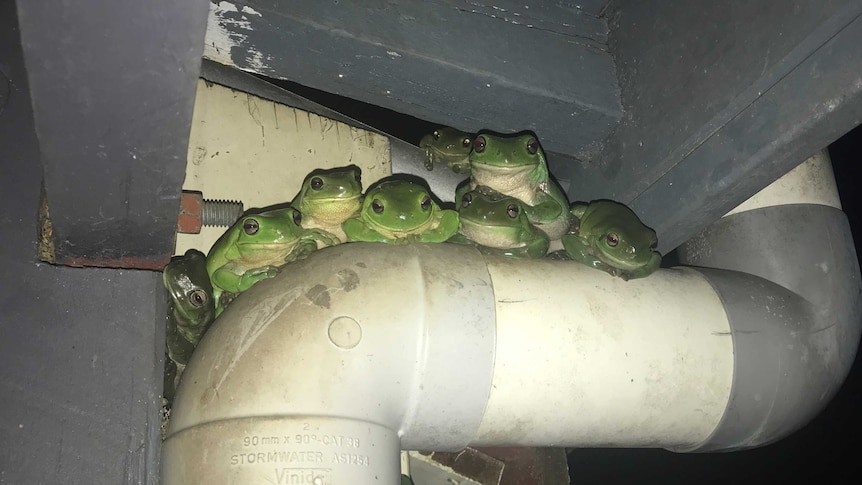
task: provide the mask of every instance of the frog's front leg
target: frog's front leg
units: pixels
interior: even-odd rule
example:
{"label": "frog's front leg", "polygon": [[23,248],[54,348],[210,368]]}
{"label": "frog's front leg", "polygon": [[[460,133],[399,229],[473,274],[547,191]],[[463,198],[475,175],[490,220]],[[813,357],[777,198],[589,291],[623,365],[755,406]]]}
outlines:
{"label": "frog's front leg", "polygon": [[471,179],[466,179],[458,185],[456,189],[455,198],[454,200],[456,207],[460,207],[464,194],[474,189],[475,187]]}
{"label": "frog's front leg", "polygon": [[175,393],[176,385],[177,365],[166,353],[165,356],[164,366],[163,387],[162,395],[167,402],[167,408],[170,409]]}
{"label": "frog's front leg", "polygon": [[654,272],[660,267],[661,261],[660,253],[654,252],[651,257],[649,262],[640,268],[630,271],[621,271],[619,276],[624,280],[627,280],[641,278],[648,276]]}
{"label": "frog's front leg", "polygon": [[546,237],[537,237],[523,246],[519,247],[513,256],[523,258],[543,258],[547,253],[551,242]]}
{"label": "frog's front leg", "polygon": [[355,242],[390,242],[388,238],[371,228],[362,220],[358,218],[351,218],[342,223],[342,227],[347,237],[348,241]]}
{"label": "frog's front leg", "polygon": [[448,240],[457,233],[459,226],[459,216],[457,212],[450,210],[442,210],[437,226],[418,235],[417,242],[441,243]]}
{"label": "frog's front leg", "polygon": [[166,353],[173,362],[180,364],[187,364],[194,350],[195,346],[181,334],[175,321],[173,318],[168,318],[166,325],[165,344],[166,342]]}
{"label": "frog's front leg", "polygon": [[306,229],[302,239],[308,238],[316,241],[316,247],[319,249],[326,247],[337,245],[343,243],[335,234],[325,230],[317,228]]}
{"label": "frog's front leg", "polygon": [[284,260],[285,264],[300,260],[305,258],[310,254],[318,249],[317,239],[310,237],[306,238],[300,239],[292,251],[285,256]]}
{"label": "frog's front leg", "polygon": [[447,163],[448,167],[455,173],[469,176],[472,171],[468,156],[462,159],[458,160],[454,160]]}
{"label": "frog's front leg", "polygon": [[572,259],[594,268],[605,270],[602,266],[608,266],[592,254],[592,248],[579,237],[572,235],[564,235],[561,240],[566,252]]}
{"label": "frog's front leg", "polygon": [[425,154],[424,165],[427,171],[432,171],[436,160],[435,152],[429,147],[425,147]]}
{"label": "frog's front leg", "polygon": [[274,266],[266,266],[246,270],[234,262],[230,262],[215,271],[212,276],[212,282],[214,286],[218,286],[220,289],[234,293],[240,293],[245,291],[259,281],[274,277],[278,272],[278,268]]}
{"label": "frog's front leg", "polygon": [[536,239],[523,246],[508,248],[495,248],[478,245],[479,251],[485,254],[490,254],[515,258],[522,259],[528,259],[541,258],[546,255],[549,244],[547,239]]}
{"label": "frog's front leg", "polygon": [[543,223],[554,220],[562,214],[564,210],[568,211],[568,208],[564,208],[557,200],[542,192],[539,192],[533,205],[527,205],[525,209],[528,219],[532,223]]}

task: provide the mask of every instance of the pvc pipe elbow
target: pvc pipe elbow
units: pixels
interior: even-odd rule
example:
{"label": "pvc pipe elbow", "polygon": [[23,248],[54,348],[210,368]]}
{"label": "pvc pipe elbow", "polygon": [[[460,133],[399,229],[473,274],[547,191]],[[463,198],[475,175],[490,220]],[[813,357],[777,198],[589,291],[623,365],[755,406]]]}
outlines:
{"label": "pvc pipe elbow", "polygon": [[[274,483],[303,483],[308,477],[327,483],[350,479],[350,483],[370,483],[375,476],[398,480],[400,447],[456,450],[468,445],[481,421],[490,386],[494,359],[494,299],[488,272],[476,249],[448,244],[444,252],[434,245],[395,246],[353,243],[324,250],[289,266],[276,278],[260,282],[230,305],[205,336],[189,364],[173,408],[162,469],[168,483],[225,483],[224,472],[236,472],[235,480],[252,479],[261,467]],[[358,478],[362,471],[370,471],[368,482]],[[201,466],[210,459],[219,465],[215,468]],[[303,469],[314,470],[305,478]]]}
{"label": "pvc pipe elbow", "polygon": [[278,277],[261,282],[233,302],[204,337],[187,368],[175,400],[162,460],[162,479],[167,485],[247,483],[394,483],[399,475],[399,449],[455,450],[468,446],[660,447],[680,451],[725,451],[769,444],[803,426],[828,403],[850,370],[862,328],[862,281],[846,217],[836,208],[806,200],[802,205],[750,206],[717,222],[679,249],[679,260],[692,268],[661,269],[648,278],[625,282],[575,262],[487,257],[470,247],[447,244],[394,245],[354,243],[328,248],[286,267]]}

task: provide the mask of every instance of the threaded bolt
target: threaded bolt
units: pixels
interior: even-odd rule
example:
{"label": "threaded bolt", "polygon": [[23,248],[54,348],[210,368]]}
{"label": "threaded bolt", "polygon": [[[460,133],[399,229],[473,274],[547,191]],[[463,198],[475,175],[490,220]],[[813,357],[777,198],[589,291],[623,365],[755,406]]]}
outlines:
{"label": "threaded bolt", "polygon": [[213,200],[203,199],[202,216],[202,224],[205,226],[230,226],[243,214],[243,203],[240,201],[218,200]]}
{"label": "threaded bolt", "polygon": [[202,193],[197,191],[183,191],[181,201],[180,213],[178,217],[178,233],[199,234],[202,226],[231,226],[243,213],[243,205],[242,201],[212,200],[203,199]]}

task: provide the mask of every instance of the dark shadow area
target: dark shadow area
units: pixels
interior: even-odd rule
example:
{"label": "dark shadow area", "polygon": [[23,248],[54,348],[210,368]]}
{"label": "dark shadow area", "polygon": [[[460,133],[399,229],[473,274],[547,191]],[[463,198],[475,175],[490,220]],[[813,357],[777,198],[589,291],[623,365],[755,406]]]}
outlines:
{"label": "dark shadow area", "polygon": [[431,132],[441,125],[433,123],[385,108],[346,97],[312,88],[290,81],[270,78],[256,74],[257,77],[350,117],[374,127],[388,134],[418,146],[421,137]]}

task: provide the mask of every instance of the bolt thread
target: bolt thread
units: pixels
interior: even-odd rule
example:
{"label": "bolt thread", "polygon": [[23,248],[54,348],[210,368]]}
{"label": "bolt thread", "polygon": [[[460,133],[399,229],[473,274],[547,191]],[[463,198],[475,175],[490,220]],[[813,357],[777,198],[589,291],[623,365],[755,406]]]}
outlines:
{"label": "bolt thread", "polygon": [[210,200],[204,199],[202,207],[202,224],[205,226],[230,226],[243,214],[243,203],[240,201],[216,200]]}

